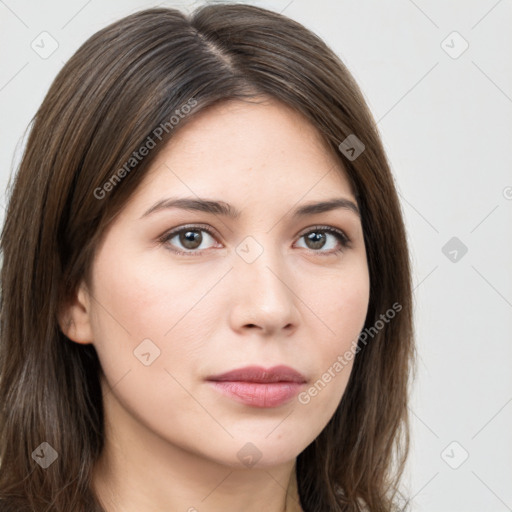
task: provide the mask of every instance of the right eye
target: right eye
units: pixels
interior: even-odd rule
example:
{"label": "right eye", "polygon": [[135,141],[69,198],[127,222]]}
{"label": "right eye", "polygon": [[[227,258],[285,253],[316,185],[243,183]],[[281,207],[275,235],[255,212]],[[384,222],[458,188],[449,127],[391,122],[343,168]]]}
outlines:
{"label": "right eye", "polygon": [[[166,233],[159,240],[161,243],[167,245],[169,249],[178,254],[183,255],[199,255],[204,251],[212,247],[211,242],[216,242],[212,232],[208,229],[204,227],[194,225],[178,228]],[[180,246],[183,250],[180,250]]]}

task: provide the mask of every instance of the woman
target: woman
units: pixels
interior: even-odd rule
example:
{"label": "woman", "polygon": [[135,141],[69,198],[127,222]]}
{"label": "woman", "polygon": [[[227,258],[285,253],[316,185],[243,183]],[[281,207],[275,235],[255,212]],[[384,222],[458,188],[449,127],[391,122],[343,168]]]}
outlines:
{"label": "woman", "polygon": [[289,18],[260,8],[234,4],[204,6],[188,17],[173,9],[149,9],[129,16],[92,35],[60,71],[38,112],[11,192],[2,236],[0,386],[0,497],[3,511],[218,511],[395,511],[398,487],[408,448],[407,387],[414,354],[409,260],[403,221],[390,170],[373,121],[359,88],[343,64],[319,38]]}

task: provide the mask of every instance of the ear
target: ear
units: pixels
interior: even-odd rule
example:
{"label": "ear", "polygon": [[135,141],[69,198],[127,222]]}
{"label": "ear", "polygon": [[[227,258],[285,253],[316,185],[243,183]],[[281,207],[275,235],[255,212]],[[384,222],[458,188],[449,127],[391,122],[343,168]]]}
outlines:
{"label": "ear", "polygon": [[71,340],[83,344],[90,344],[93,340],[93,333],[91,325],[90,295],[84,282],[82,281],[75,295],[65,304],[61,306],[58,317],[58,321],[61,331]]}

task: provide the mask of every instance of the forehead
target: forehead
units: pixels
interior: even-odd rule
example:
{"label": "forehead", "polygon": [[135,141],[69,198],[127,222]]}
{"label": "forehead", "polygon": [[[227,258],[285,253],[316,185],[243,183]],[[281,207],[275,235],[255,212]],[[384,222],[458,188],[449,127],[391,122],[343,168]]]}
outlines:
{"label": "forehead", "polygon": [[242,205],[248,201],[293,203],[304,200],[332,197],[334,192],[339,192],[348,197],[353,197],[353,192],[339,156],[328,146],[315,127],[300,114],[289,107],[273,99],[258,98],[259,103],[235,100],[221,103],[205,109],[184,125],[159,153],[141,184],[134,199],[142,199],[166,194],[208,197],[230,197],[232,203]]}

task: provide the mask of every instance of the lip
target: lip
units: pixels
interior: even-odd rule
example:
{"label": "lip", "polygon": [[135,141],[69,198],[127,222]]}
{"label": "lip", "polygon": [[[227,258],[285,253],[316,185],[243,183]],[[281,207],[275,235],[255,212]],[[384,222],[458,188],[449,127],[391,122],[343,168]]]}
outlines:
{"label": "lip", "polygon": [[234,370],[221,374],[208,377],[207,381],[219,392],[237,401],[249,406],[260,408],[268,408],[277,407],[288,402],[298,394],[307,380],[301,373],[288,366],[280,365],[268,369],[258,366],[250,366]]}
{"label": "lip", "polygon": [[257,383],[274,383],[281,382],[304,383],[308,380],[302,374],[289,366],[281,365],[266,369],[260,366],[248,366],[243,368],[237,369],[221,374],[208,377],[207,380],[219,382],[232,381],[239,381]]}

